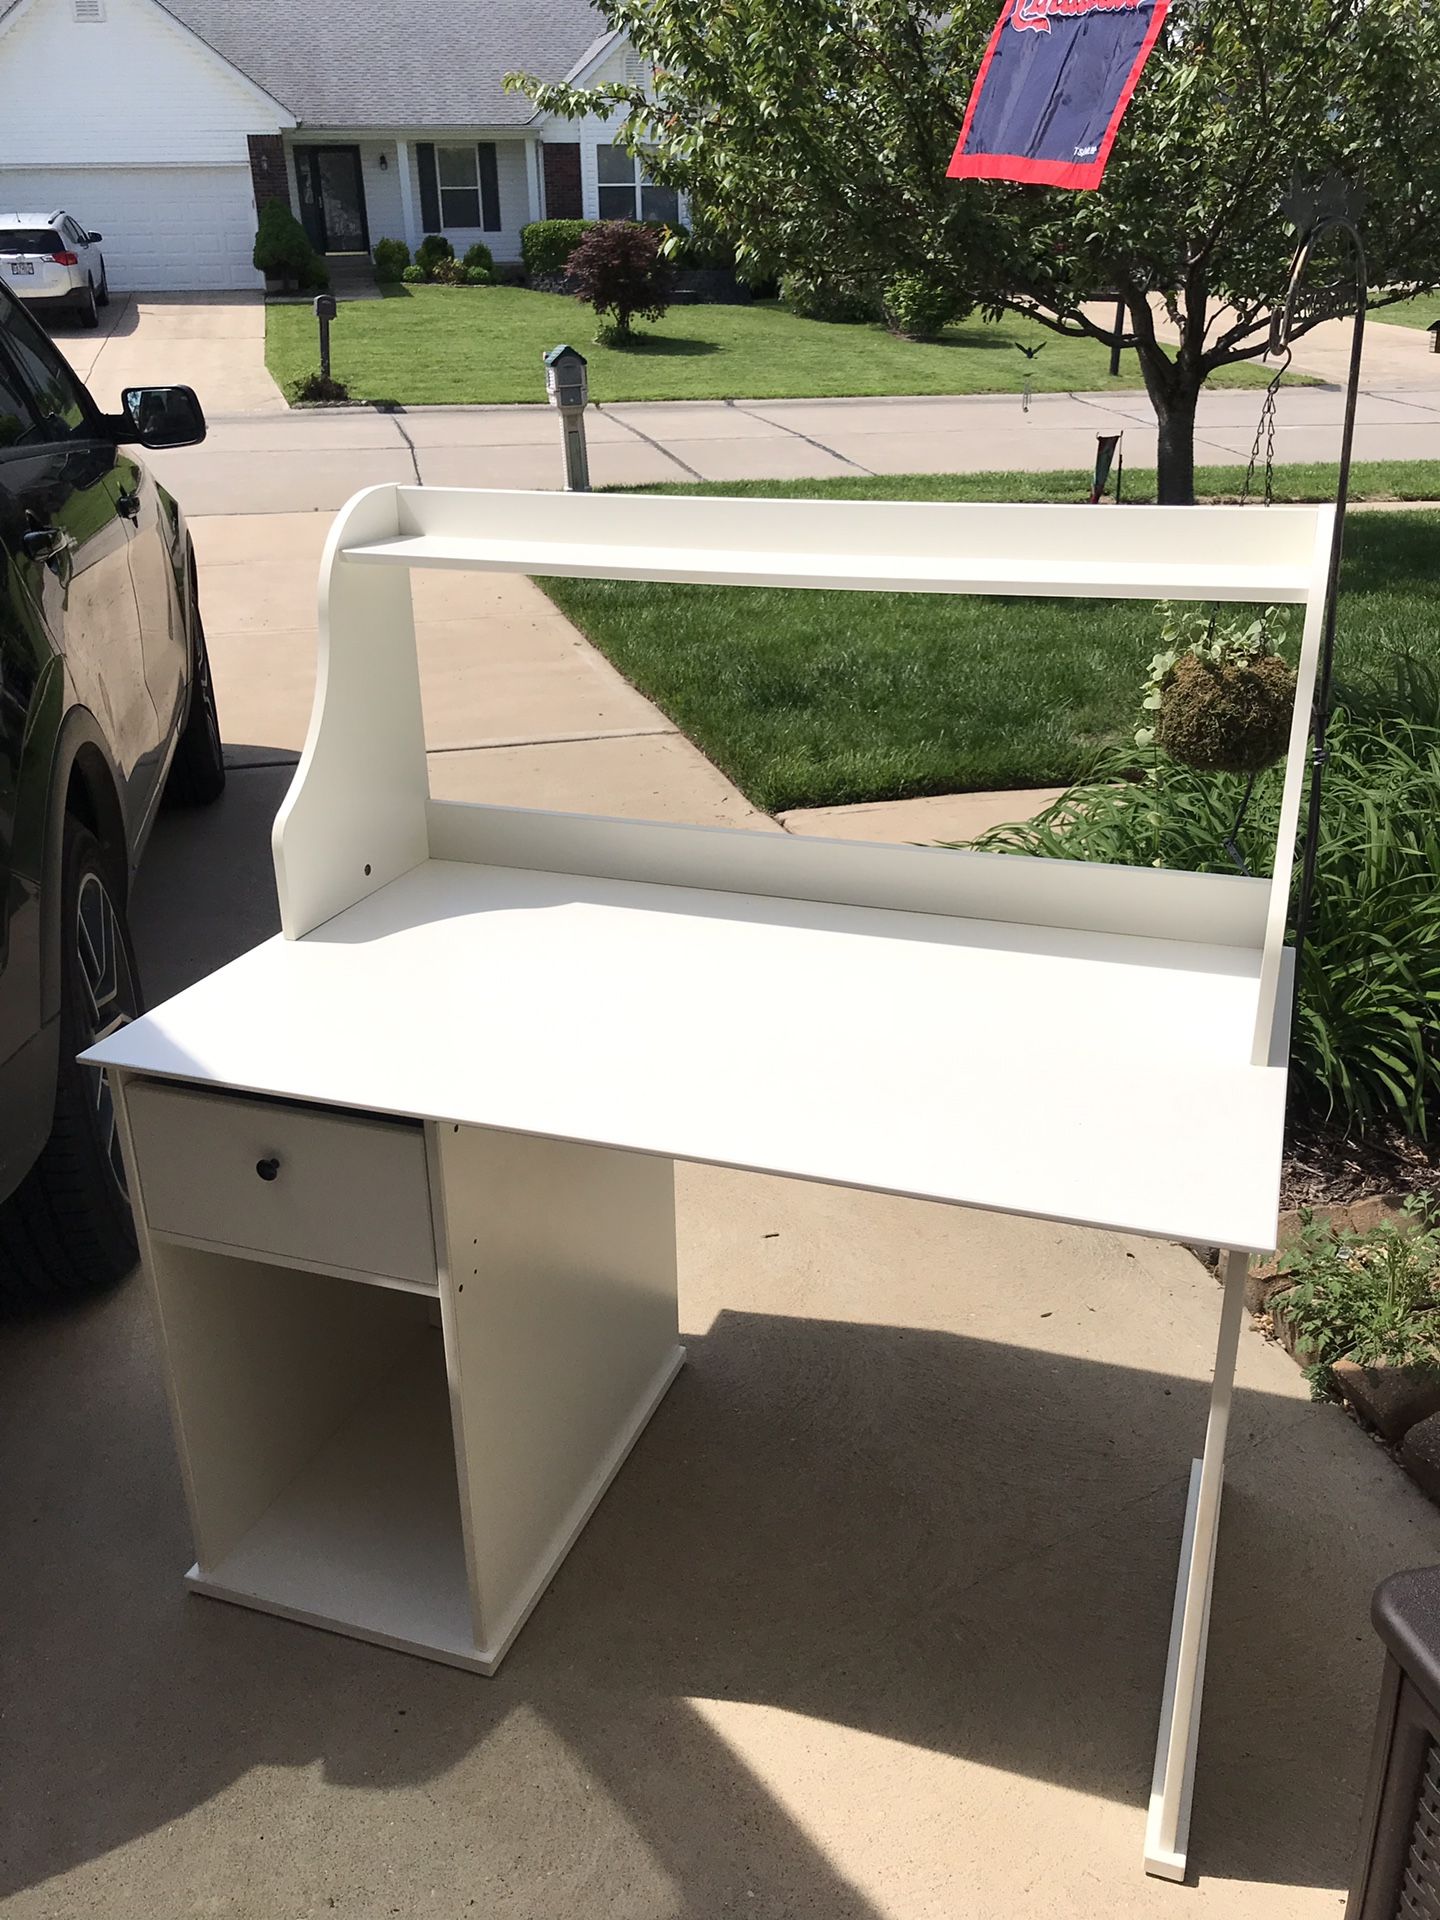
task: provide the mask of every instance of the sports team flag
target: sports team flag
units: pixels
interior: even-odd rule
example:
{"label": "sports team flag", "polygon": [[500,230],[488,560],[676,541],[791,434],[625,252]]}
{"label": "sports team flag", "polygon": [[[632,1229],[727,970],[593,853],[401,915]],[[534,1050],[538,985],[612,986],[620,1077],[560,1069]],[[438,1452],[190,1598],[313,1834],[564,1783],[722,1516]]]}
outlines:
{"label": "sports team flag", "polygon": [[1170,0],[1005,0],[974,86],[948,176],[986,178],[1078,188],[1099,186],[1120,122],[1163,23]]}

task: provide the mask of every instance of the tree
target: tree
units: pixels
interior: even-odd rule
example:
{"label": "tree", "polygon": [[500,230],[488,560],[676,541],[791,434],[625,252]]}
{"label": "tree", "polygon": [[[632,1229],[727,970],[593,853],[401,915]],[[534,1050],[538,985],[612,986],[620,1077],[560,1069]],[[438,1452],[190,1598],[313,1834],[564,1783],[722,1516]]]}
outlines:
{"label": "tree", "polygon": [[956,305],[1025,312],[1056,332],[1134,350],[1159,424],[1161,499],[1192,499],[1195,402],[1211,373],[1265,353],[1270,312],[1282,297],[1294,238],[1278,208],[1294,175],[1336,172],[1365,186],[1371,283],[1381,303],[1440,285],[1440,8],[1419,0],[1177,0],[1127,113],[1101,189],[1090,192],[945,180],[945,168],[1000,0],[958,0],[949,11],[911,0],[728,0],[721,8],[696,8],[687,0],[602,0],[608,18],[654,68],[653,95],[637,84],[586,89],[510,76],[542,109],[567,116],[618,111],[620,139],[646,151],[653,176],[689,191],[707,223],[733,240],[740,265],[762,275],[786,271],[884,284],[904,273],[953,291]]}
{"label": "tree", "polygon": [[565,270],[578,300],[591,305],[600,320],[607,325],[616,344],[628,342],[632,317],[659,320],[668,308],[673,276],[669,263],[660,253],[661,236],[655,228],[628,221],[602,221],[589,228],[568,258]]}

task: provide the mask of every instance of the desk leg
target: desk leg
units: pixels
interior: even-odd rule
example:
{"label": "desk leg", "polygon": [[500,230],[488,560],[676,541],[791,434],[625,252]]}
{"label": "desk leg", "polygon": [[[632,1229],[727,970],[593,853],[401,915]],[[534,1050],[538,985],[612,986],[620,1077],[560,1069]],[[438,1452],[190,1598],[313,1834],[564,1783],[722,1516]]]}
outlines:
{"label": "desk leg", "polygon": [[1225,1255],[1223,1299],[1203,1457],[1192,1464],[1145,1841],[1144,1865],[1147,1873],[1175,1881],[1184,1880],[1198,1738],[1225,1447],[1249,1255],[1230,1251]]}

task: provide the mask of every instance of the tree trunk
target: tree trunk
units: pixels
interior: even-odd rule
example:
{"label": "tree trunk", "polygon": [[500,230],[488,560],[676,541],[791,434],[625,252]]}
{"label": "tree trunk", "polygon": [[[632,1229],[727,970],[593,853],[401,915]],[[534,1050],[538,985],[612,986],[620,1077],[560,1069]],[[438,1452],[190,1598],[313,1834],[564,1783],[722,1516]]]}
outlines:
{"label": "tree trunk", "polygon": [[1194,439],[1197,391],[1172,392],[1162,399],[1154,401],[1158,426],[1157,465],[1157,498],[1160,504],[1194,504]]}

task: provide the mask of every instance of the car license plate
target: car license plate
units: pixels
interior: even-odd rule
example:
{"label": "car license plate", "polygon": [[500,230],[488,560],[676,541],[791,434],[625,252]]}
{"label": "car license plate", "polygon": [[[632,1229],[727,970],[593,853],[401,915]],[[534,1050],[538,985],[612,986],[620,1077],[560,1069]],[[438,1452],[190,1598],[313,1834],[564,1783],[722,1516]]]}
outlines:
{"label": "car license plate", "polygon": [[14,276],[27,275],[33,276],[35,270],[33,262],[25,260],[15,260],[10,263],[10,271]]}

